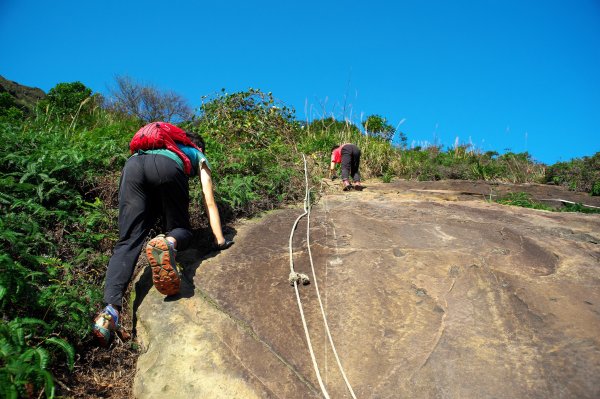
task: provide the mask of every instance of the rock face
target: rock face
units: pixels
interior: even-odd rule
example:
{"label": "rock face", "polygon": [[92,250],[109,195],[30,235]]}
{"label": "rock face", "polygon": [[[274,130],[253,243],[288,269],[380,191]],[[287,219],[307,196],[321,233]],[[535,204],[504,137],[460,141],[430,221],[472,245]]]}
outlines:
{"label": "rock face", "polygon": [[[546,212],[499,205],[482,200],[494,187],[469,183],[398,183],[370,185],[364,192],[334,192],[324,196],[310,213],[310,247],[322,300],[336,349],[357,398],[599,398],[600,394],[600,215]],[[322,396],[310,357],[294,291],[287,281],[289,272],[288,240],[291,228],[302,208],[281,210],[237,227],[236,244],[225,252],[201,260],[193,249],[179,255],[186,268],[185,288],[180,298],[162,298],[154,288],[148,289],[137,312],[139,335],[147,351],[139,358],[134,390],[137,398],[316,398]],[[293,243],[295,270],[310,275],[312,283],[299,289],[314,351],[325,387],[332,398],[351,398],[327,340],[308,260],[305,217],[295,232]],[[138,287],[149,287],[147,273],[138,281]],[[578,195],[555,190],[542,196]]]}

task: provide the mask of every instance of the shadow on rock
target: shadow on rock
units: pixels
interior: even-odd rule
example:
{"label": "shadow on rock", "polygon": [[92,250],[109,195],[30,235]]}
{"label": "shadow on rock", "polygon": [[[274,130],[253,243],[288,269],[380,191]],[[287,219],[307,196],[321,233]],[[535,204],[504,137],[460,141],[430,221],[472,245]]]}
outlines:
{"label": "shadow on rock", "polygon": [[[168,296],[164,298],[165,302],[175,301],[181,298],[190,298],[194,296],[195,290],[194,278],[197,270],[203,261],[216,256],[219,252],[214,241],[214,237],[209,227],[206,227],[193,230],[192,241],[187,249],[177,253],[177,261],[182,268],[180,292],[176,295]],[[153,286],[152,277],[152,271],[149,265],[144,268],[142,273],[135,285],[135,299],[133,303],[133,333],[136,334],[137,318],[137,310]],[[238,234],[235,228],[225,226],[223,230],[226,238],[231,240]]]}

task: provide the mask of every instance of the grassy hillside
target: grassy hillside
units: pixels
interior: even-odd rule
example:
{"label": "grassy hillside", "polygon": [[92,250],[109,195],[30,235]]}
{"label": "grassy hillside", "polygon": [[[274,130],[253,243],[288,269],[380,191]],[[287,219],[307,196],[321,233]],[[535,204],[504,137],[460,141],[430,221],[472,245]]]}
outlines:
{"label": "grassy hillside", "polygon": [[[91,317],[99,309],[105,268],[117,237],[117,194],[120,171],[128,156],[128,143],[132,135],[143,123],[137,119],[106,109],[99,97],[80,84],[60,84],[27,115],[8,96],[0,106],[0,371],[0,390],[8,397],[53,397],[58,389],[66,396],[93,396],[90,392],[106,395],[106,382],[90,380],[84,391],[70,389],[81,381],[70,377],[75,369],[104,368],[98,357],[85,355],[93,349],[90,337]],[[388,181],[395,177],[425,180],[450,178],[496,180],[516,182],[542,182],[546,180],[599,193],[598,154],[591,158],[593,171],[588,171],[585,158],[580,169],[563,164],[549,168],[534,162],[528,154],[480,153],[464,146],[444,150],[439,147],[406,150],[392,146],[385,138],[363,134],[357,126],[332,119],[319,120],[308,124],[298,122],[292,110],[279,103],[270,93],[251,90],[232,94],[221,93],[207,100],[198,114],[180,125],[203,135],[207,142],[207,155],[213,164],[219,208],[226,222],[241,216],[249,216],[304,198],[302,153],[308,155],[310,171],[315,181],[326,174],[332,144],[355,142],[364,152],[361,168],[364,178],[377,178]],[[191,185],[194,229],[207,224],[200,205],[201,188],[197,182]]]}

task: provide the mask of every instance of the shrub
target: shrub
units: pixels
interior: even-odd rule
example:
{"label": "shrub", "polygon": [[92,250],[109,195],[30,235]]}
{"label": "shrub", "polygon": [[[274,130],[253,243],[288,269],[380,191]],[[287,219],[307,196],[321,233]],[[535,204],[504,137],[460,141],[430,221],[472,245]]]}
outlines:
{"label": "shrub", "polygon": [[60,83],[48,91],[47,97],[38,102],[38,108],[46,117],[48,122],[56,124],[66,124],[70,126],[74,125],[78,119],[83,120],[88,119],[95,105],[94,97],[92,95],[92,90],[88,88],[80,82],[72,82],[70,83]]}
{"label": "shrub", "polygon": [[579,191],[588,192],[592,195],[600,195],[600,152],[597,153],[591,157],[575,158],[567,162],[559,162],[547,167],[544,179],[546,183],[559,185],[568,187],[571,191]]}
{"label": "shrub", "polygon": [[[366,133],[381,138],[386,141],[391,142],[396,131],[396,129],[392,125],[388,124],[387,119],[379,115],[370,115],[362,123]],[[406,141],[406,137],[400,132],[400,140],[405,147]]]}
{"label": "shrub", "polygon": [[261,210],[271,209],[282,202],[293,201],[303,197],[299,165],[300,159],[294,145],[300,131],[300,125],[294,118],[292,110],[276,100],[271,93],[265,93],[256,89],[229,94],[223,91],[207,101],[202,105],[200,117],[181,126],[193,130],[203,135],[207,143],[207,154],[214,168],[217,201],[226,207],[234,216],[249,215]]}
{"label": "shrub", "polygon": [[0,122],[4,121],[9,122],[15,122],[19,121],[23,119],[26,111],[26,107],[19,105],[11,95],[7,92],[2,92],[0,95]]}

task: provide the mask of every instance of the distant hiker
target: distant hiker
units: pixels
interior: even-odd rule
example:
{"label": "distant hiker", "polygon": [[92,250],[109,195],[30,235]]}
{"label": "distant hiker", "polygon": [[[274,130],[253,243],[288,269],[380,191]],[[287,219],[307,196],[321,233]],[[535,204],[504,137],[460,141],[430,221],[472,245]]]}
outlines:
{"label": "distant hiker", "polygon": [[[331,152],[330,176],[332,180],[335,178],[335,170],[336,164],[341,164],[341,176],[343,184],[343,190],[347,191],[353,188],[360,191],[363,188],[360,181],[360,175],[359,171],[361,152],[357,146],[353,144],[348,143],[341,145],[336,145],[332,147]],[[354,185],[349,181],[350,176],[354,183]]]}
{"label": "distant hiker", "polygon": [[108,346],[113,334],[120,331],[120,313],[123,295],[132,277],[143,244],[160,215],[166,234],[161,234],[151,239],[145,249],[148,260],[151,266],[153,283],[159,292],[165,295],[173,295],[179,292],[181,278],[175,261],[177,250],[184,250],[189,244],[192,236],[189,212],[189,176],[200,176],[205,206],[209,217],[209,222],[219,250],[229,248],[234,243],[224,237],[217,206],[214,199],[210,165],[204,154],[205,144],[201,137],[188,133],[173,125],[162,122],[156,122],[143,127],[133,138],[130,147],[133,154],[127,161],[122,172],[119,190],[119,240],[116,244],[106,272],[104,299],[106,306],[94,319],[93,332],[102,346]]}

